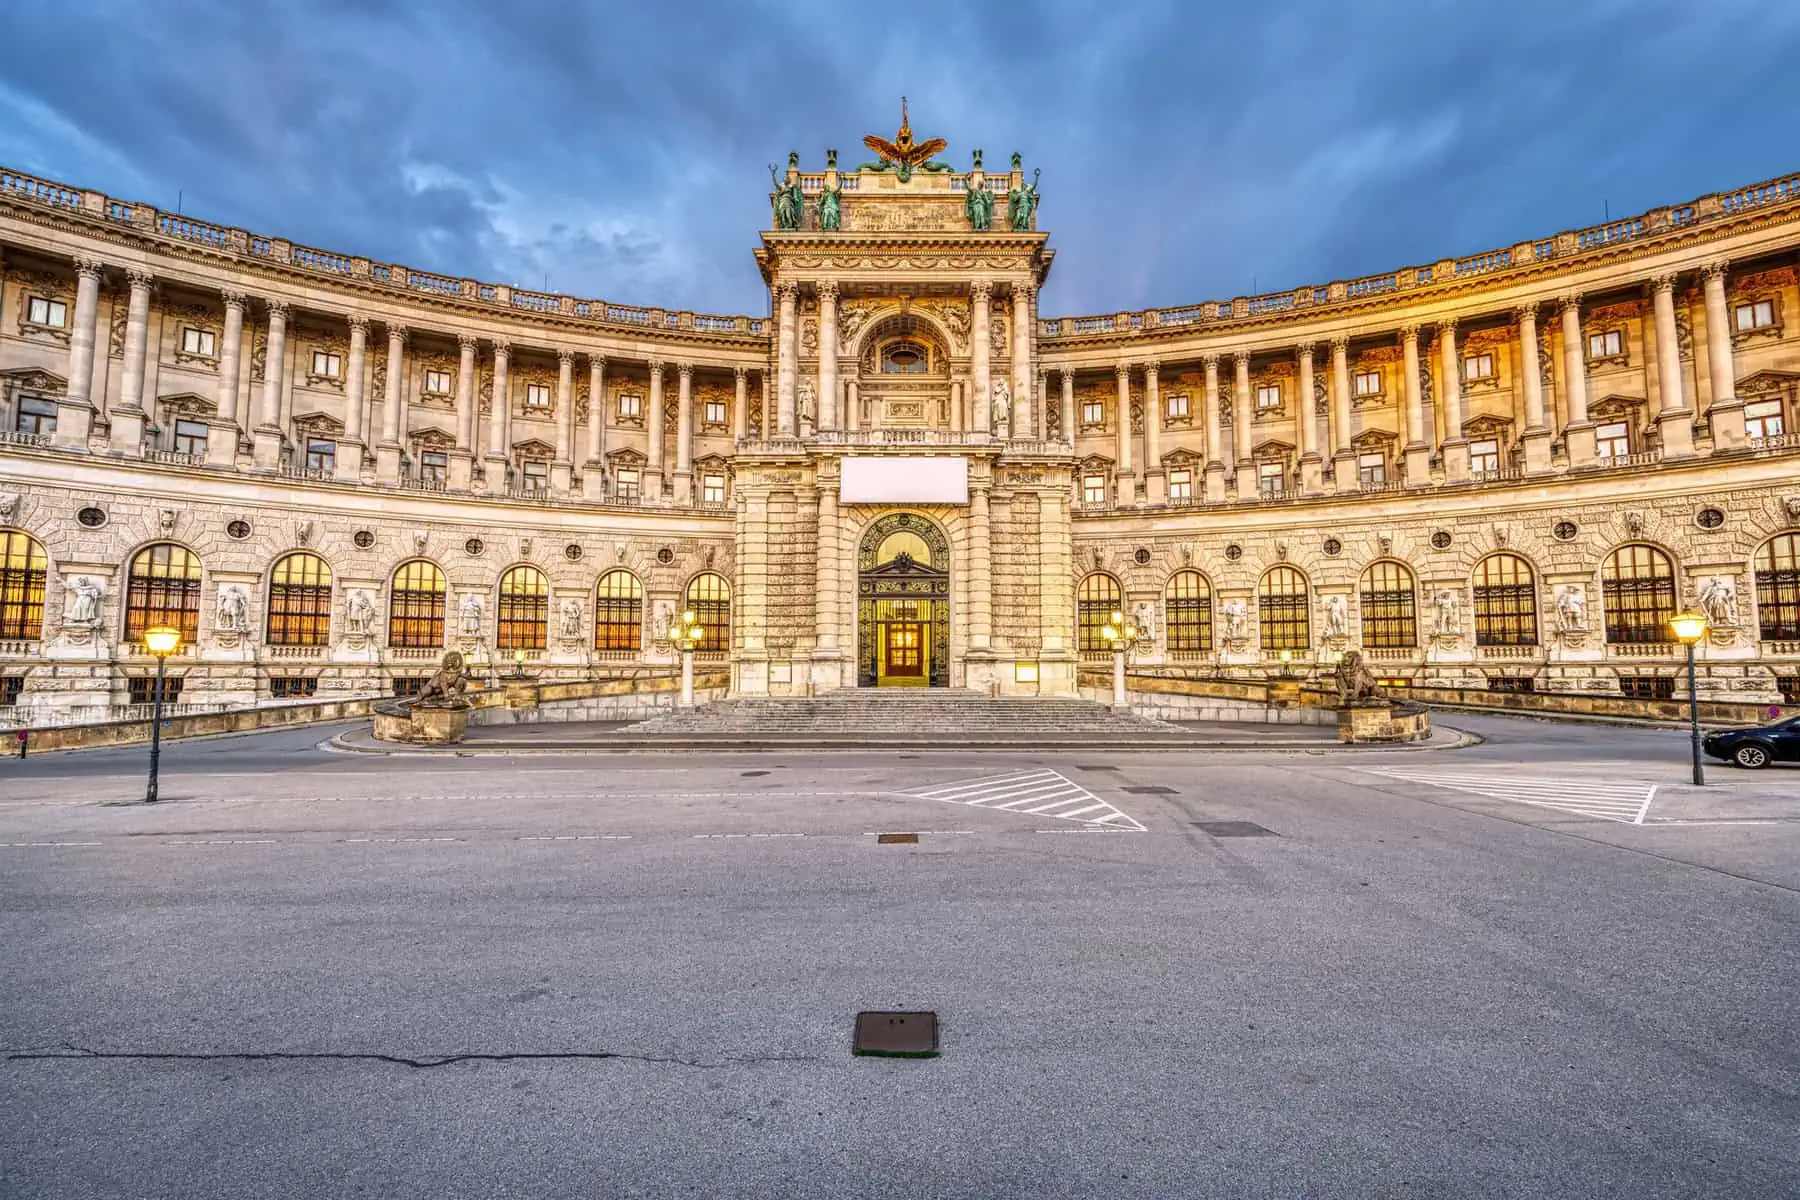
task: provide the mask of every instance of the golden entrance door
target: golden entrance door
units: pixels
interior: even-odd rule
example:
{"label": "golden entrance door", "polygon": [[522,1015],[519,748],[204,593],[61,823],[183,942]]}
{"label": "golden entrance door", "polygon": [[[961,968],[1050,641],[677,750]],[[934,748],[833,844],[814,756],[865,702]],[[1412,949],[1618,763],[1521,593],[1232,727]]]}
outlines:
{"label": "golden entrance door", "polygon": [[882,632],[880,684],[890,686],[928,686],[927,662],[929,641],[927,627],[921,622],[885,623],[880,626]]}

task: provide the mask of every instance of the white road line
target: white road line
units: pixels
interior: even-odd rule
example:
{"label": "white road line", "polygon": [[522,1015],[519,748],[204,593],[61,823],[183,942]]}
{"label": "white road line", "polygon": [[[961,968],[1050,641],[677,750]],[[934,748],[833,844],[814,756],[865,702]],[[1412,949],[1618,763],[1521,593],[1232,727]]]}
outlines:
{"label": "white road line", "polygon": [[1072,797],[1059,800],[1033,808],[1023,810],[1029,814],[1038,814],[1069,805],[1079,803],[1082,797]]}
{"label": "white road line", "polygon": [[1528,775],[1500,775],[1452,771],[1357,768],[1367,773],[1520,804],[1621,823],[1644,825],[1657,786],[1652,783],[1628,780],[1584,780]]}
{"label": "white road line", "polygon": [[0,848],[40,848],[63,847],[96,847],[101,846],[102,842],[52,841],[32,841],[24,842],[0,843]]}
{"label": "white road line", "polygon": [[1076,782],[1052,769],[1030,772],[1004,774],[943,784],[932,784],[891,794],[1036,815],[1088,826],[1104,820],[1108,829],[1144,832],[1144,825]]}

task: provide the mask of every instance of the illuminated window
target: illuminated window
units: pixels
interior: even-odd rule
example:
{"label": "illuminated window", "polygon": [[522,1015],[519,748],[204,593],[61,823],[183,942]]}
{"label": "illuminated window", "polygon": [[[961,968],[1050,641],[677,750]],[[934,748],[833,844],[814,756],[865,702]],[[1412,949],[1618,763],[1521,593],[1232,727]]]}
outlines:
{"label": "illuminated window", "polygon": [[1259,411],[1277,408],[1281,405],[1281,390],[1279,384],[1267,384],[1256,387],[1256,406]]}
{"label": "illuminated window", "polygon": [[279,646],[319,646],[329,643],[333,578],[329,567],[319,556],[309,553],[297,552],[285,556],[277,562],[271,574],[266,633],[268,644]]}
{"label": "illuminated window", "polygon": [[1484,646],[1529,646],[1537,644],[1537,618],[1535,583],[1532,569],[1524,559],[1511,553],[1489,555],[1478,564],[1472,576],[1476,644]]}
{"label": "illuminated window", "polygon": [[125,638],[129,642],[141,642],[146,629],[162,626],[178,628],[184,644],[193,645],[198,633],[201,580],[201,568],[198,558],[185,548],[165,543],[146,547],[133,558],[128,573]]}
{"label": "illuminated window", "polygon": [[440,648],[443,644],[446,601],[445,579],[440,569],[430,562],[416,560],[402,565],[394,574],[390,592],[388,645],[397,648]]}
{"label": "illuminated window", "polygon": [[724,425],[728,419],[727,405],[724,400],[706,400],[703,407],[703,422],[712,425]]}
{"label": "illuminated window", "polygon": [[314,351],[312,358],[312,375],[334,379],[340,377],[342,368],[342,359],[338,353],[325,351]]}
{"label": "illuminated window", "polygon": [[1761,639],[1765,641],[1800,641],[1800,534],[1788,533],[1776,537],[1764,545],[1755,556],[1755,573],[1756,597]]}
{"label": "illuminated window", "polygon": [[182,330],[182,353],[202,357],[215,357],[215,335],[211,330],[187,327]]}
{"label": "illuminated window", "polygon": [[1105,419],[1105,407],[1103,401],[1090,401],[1082,402],[1081,411],[1081,421],[1085,427],[1096,427],[1104,425]]}
{"label": "illuminated window", "polygon": [[1278,565],[1263,576],[1258,589],[1258,614],[1262,648],[1264,652],[1278,652],[1282,650],[1306,650],[1310,644],[1308,589],[1306,579],[1296,568]]}
{"label": "illuminated window", "polygon": [[724,653],[729,647],[730,623],[730,587],[721,575],[706,573],[695,577],[689,584],[686,595],[686,608],[694,612],[704,634],[696,649],[701,653]]}
{"label": "illuminated window", "polygon": [[1769,300],[1760,300],[1737,305],[1734,312],[1735,326],[1738,331],[1748,331],[1756,329],[1772,327],[1775,323],[1773,302]]}
{"label": "illuminated window", "polygon": [[1463,359],[1465,380],[1471,381],[1492,379],[1494,375],[1494,363],[1492,354],[1485,353],[1467,356]]}
{"label": "illuminated window", "polygon": [[622,393],[617,397],[618,416],[622,418],[641,419],[643,399],[641,395],[633,393]]}
{"label": "illuminated window", "polygon": [[1112,613],[1121,610],[1122,592],[1119,583],[1112,576],[1102,573],[1095,573],[1084,578],[1079,585],[1077,595],[1077,630],[1078,650],[1085,652],[1111,651],[1112,645],[1101,632],[1109,625]]}
{"label": "illuminated window", "polygon": [[498,609],[497,649],[502,651],[544,649],[547,641],[548,605],[549,599],[546,578],[540,570],[531,566],[517,566],[504,573],[500,581]]}
{"label": "illuminated window", "polygon": [[1212,622],[1210,589],[1204,577],[1195,571],[1183,570],[1172,576],[1165,590],[1166,636],[1168,650],[1175,654],[1192,654],[1210,651],[1212,647]]}
{"label": "illuminated window", "polygon": [[41,543],[21,531],[0,531],[0,639],[39,641],[42,635],[47,573],[47,557]]}
{"label": "illuminated window", "polygon": [[1172,419],[1187,419],[1190,415],[1190,399],[1186,393],[1167,396],[1166,406],[1167,416]]}
{"label": "illuminated window", "polygon": [[1360,590],[1362,644],[1369,648],[1411,648],[1417,645],[1416,614],[1416,591],[1412,571],[1399,563],[1383,561],[1371,565],[1362,575]]}
{"label": "illuminated window", "polygon": [[525,390],[525,406],[530,409],[543,410],[549,410],[552,404],[551,397],[551,389],[547,384],[528,384]]}
{"label": "illuminated window", "polygon": [[1601,571],[1605,613],[1605,641],[1616,644],[1663,643],[1674,640],[1669,621],[1677,610],[1673,569],[1669,558],[1654,547],[1634,544],[1621,547],[1607,557]]}
{"label": "illuminated window", "polygon": [[1360,396],[1373,396],[1381,394],[1383,388],[1381,371],[1376,370],[1360,371],[1355,374],[1353,388],[1355,395]]}
{"label": "illuminated window", "polygon": [[29,297],[27,309],[27,323],[56,328],[65,328],[67,317],[67,310],[65,302],[41,297]]}
{"label": "illuminated window", "polygon": [[1622,333],[1616,329],[1589,334],[1589,359],[1596,360],[1618,356],[1623,352]]}
{"label": "illuminated window", "polygon": [[643,610],[643,594],[641,584],[635,576],[623,569],[609,572],[600,579],[596,592],[595,609],[594,645],[596,650],[637,653],[641,650]]}

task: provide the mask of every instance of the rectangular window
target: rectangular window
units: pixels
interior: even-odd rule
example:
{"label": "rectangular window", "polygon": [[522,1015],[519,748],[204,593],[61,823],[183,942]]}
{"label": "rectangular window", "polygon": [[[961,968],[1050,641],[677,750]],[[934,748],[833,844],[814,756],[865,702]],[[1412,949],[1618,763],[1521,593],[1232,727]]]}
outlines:
{"label": "rectangular window", "polygon": [[521,485],[528,491],[542,492],[548,489],[548,464],[541,460],[526,460],[521,463]]}
{"label": "rectangular window", "polygon": [[215,336],[212,330],[189,327],[182,329],[182,350],[184,354],[210,358],[215,356]]}
{"label": "rectangular window", "polygon": [[617,472],[615,490],[615,495],[622,500],[634,500],[640,495],[641,478],[639,469],[633,468],[620,468]]}
{"label": "rectangular window", "polygon": [[320,439],[307,439],[305,454],[305,469],[309,471],[324,472],[331,472],[335,470],[335,456],[336,444],[334,440]]}
{"label": "rectangular window", "polygon": [[620,418],[641,419],[642,415],[642,396],[631,392],[618,395],[618,414]]}
{"label": "rectangular window", "polygon": [[[156,676],[130,677],[127,682],[129,703],[147,705],[155,703]],[[166,705],[177,703],[181,694],[184,680],[181,676],[166,676],[162,692],[162,702]]]}
{"label": "rectangular window", "polygon": [[447,478],[447,455],[441,451],[423,451],[420,456],[420,478],[441,482]]}
{"label": "rectangular window", "polygon": [[1354,393],[1358,396],[1374,396],[1382,393],[1382,375],[1379,370],[1359,371],[1354,378]]}
{"label": "rectangular window", "polygon": [[416,696],[420,694],[427,679],[425,676],[413,676],[409,677],[396,677],[391,680],[392,694],[395,698],[404,698]]}
{"label": "rectangular window", "polygon": [[725,499],[725,478],[721,475],[704,475],[702,479],[702,501],[708,503],[722,503]]}
{"label": "rectangular window", "polygon": [[28,396],[21,399],[15,422],[18,432],[48,436],[54,433],[56,427],[57,409],[56,403],[42,397]]}
{"label": "rectangular window", "polygon": [[1262,497],[1278,497],[1283,495],[1285,490],[1285,468],[1280,462],[1266,462],[1258,464],[1257,470],[1258,490]]}
{"label": "rectangular window", "polygon": [[1494,374],[1493,355],[1485,354],[1469,355],[1464,358],[1465,379],[1469,381],[1492,379]]}
{"label": "rectangular window", "polygon": [[17,704],[22,693],[25,680],[25,676],[21,675],[0,676],[0,706],[12,706]]}
{"label": "rectangular window", "polygon": [[312,698],[317,692],[318,676],[297,676],[295,677],[270,677],[270,693],[273,698]]}
{"label": "rectangular window", "polygon": [[544,384],[529,384],[525,390],[525,406],[530,409],[547,410],[551,408],[551,390],[549,386]]}
{"label": "rectangular window", "polygon": [[1104,475],[1091,474],[1083,477],[1082,494],[1083,503],[1089,505],[1102,505],[1106,503],[1107,495],[1106,479]]}
{"label": "rectangular window", "polygon": [[1363,485],[1380,484],[1385,482],[1385,456],[1380,453],[1364,453],[1357,456],[1358,482]]}
{"label": "rectangular window", "polygon": [[29,297],[27,321],[32,324],[57,328],[65,328],[67,315],[66,305],[63,301],[39,297]]}
{"label": "rectangular window", "polygon": [[1743,331],[1772,327],[1774,323],[1773,301],[1761,300],[1738,305],[1735,309],[1736,330]]}
{"label": "rectangular window", "polygon": [[1613,422],[1598,426],[1596,430],[1596,451],[1598,456],[1602,458],[1624,457],[1630,453],[1629,427],[1627,422]]}
{"label": "rectangular window", "polygon": [[209,427],[205,423],[187,420],[177,420],[174,425],[173,448],[178,453],[193,455],[205,454]]}
{"label": "rectangular window", "polygon": [[1589,359],[1596,360],[1617,356],[1622,353],[1622,335],[1617,329],[1590,334],[1589,339]]}
{"label": "rectangular window", "polygon": [[1185,501],[1192,498],[1192,474],[1190,469],[1181,468],[1170,470],[1168,477],[1168,496],[1171,501]]}
{"label": "rectangular window", "polygon": [[312,375],[335,379],[341,375],[342,363],[341,356],[335,352],[321,351],[313,351],[313,359]]}
{"label": "rectangular window", "polygon": [[424,391],[429,394],[440,395],[450,394],[452,388],[450,372],[442,370],[429,369],[424,372]]}
{"label": "rectangular window", "polygon": [[1487,686],[1490,691],[1521,693],[1529,693],[1535,690],[1533,677],[1525,676],[1492,675],[1487,677]]}
{"label": "rectangular window", "polygon": [[1472,442],[1470,446],[1470,469],[1476,473],[1496,473],[1500,468],[1499,447],[1497,439],[1485,439]]}
{"label": "rectangular window", "polygon": [[1752,438],[1778,437],[1785,431],[1781,400],[1768,400],[1745,404],[1744,411],[1746,435]]}
{"label": "rectangular window", "polygon": [[726,402],[720,400],[709,400],[704,403],[703,410],[703,422],[710,425],[722,425],[726,423],[728,418]]}
{"label": "rectangular window", "polygon": [[1619,680],[1621,692],[1625,697],[1655,700],[1673,699],[1674,677],[1665,675],[1622,676]]}
{"label": "rectangular window", "polygon": [[1279,384],[1266,384],[1257,386],[1256,395],[1256,406],[1258,411],[1278,408],[1281,403],[1281,390]]}
{"label": "rectangular window", "polygon": [[1097,401],[1084,401],[1081,408],[1081,419],[1084,426],[1102,426],[1105,421],[1105,410],[1103,402]]}
{"label": "rectangular window", "polygon": [[1167,416],[1172,419],[1187,419],[1190,415],[1190,403],[1189,396],[1185,394],[1178,394],[1167,397]]}

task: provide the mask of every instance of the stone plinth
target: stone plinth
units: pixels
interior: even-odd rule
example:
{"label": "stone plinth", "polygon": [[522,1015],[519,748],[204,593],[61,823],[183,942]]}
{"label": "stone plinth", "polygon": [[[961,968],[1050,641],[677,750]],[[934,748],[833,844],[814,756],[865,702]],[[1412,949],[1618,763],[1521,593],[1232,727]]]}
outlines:
{"label": "stone plinth", "polygon": [[415,706],[410,713],[412,737],[407,740],[429,744],[444,744],[461,742],[465,736],[468,718],[468,708],[452,708],[422,707]]}
{"label": "stone plinth", "polygon": [[540,701],[540,687],[534,680],[508,680],[505,684],[505,706],[510,709],[536,708]]}
{"label": "stone plinth", "polygon": [[1338,708],[1338,741],[1343,744],[1385,743],[1424,740],[1430,736],[1429,718],[1425,709],[1417,704],[1377,700],[1359,702]]}

